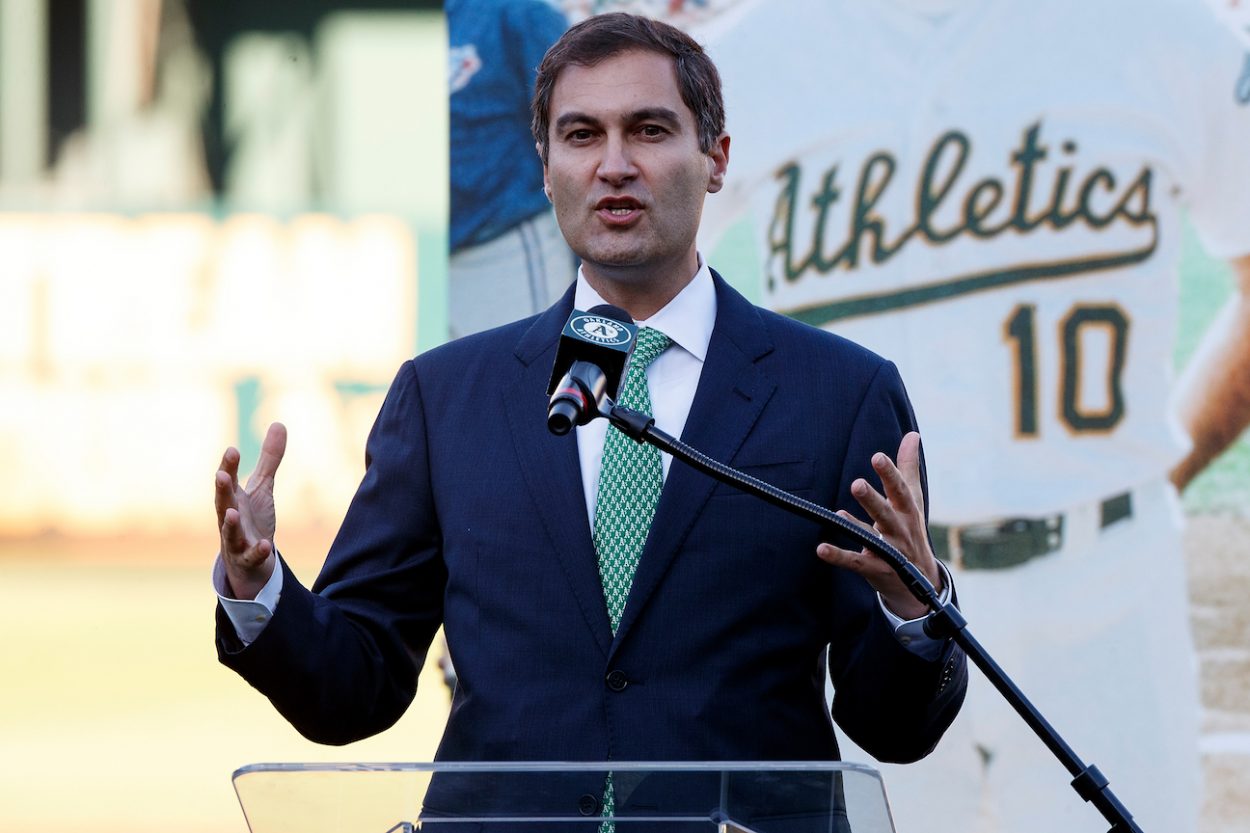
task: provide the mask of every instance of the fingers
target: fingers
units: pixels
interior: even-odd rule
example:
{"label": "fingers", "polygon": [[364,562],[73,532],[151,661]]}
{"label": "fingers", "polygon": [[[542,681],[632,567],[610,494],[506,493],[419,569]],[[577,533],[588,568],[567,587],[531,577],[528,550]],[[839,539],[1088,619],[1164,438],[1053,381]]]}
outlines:
{"label": "fingers", "polygon": [[[857,551],[846,549],[827,543],[817,545],[816,554],[821,560],[835,567],[854,572],[864,579],[880,596],[882,600],[891,611],[905,620],[918,619],[927,612],[927,606],[916,599],[903,583],[891,565],[866,548]],[[839,510],[838,515],[865,530],[870,528],[844,510]],[[893,541],[896,546],[904,542]],[[933,584],[933,577],[928,578]]]}
{"label": "fingers", "polygon": [[817,546],[816,554],[822,560],[834,566],[862,573],[867,566],[867,558],[865,553],[840,548],[828,543],[822,543]]}
{"label": "fingers", "polygon": [[272,540],[275,524],[272,496],[273,478],[285,452],[287,430],[279,422],[269,428],[247,491],[240,489],[238,481],[239,451],[233,447],[225,449],[214,483],[214,500],[220,536],[220,552],[226,568],[227,582],[237,598],[253,598],[271,575],[275,558]]}
{"label": "fingers", "polygon": [[214,500],[219,528],[224,522],[224,513],[229,508],[237,508],[235,493],[238,487],[237,474],[240,457],[239,452],[233,447],[228,447],[223,454],[221,462],[215,476]]}
{"label": "fingers", "polygon": [[[886,454],[879,452],[872,457],[871,465],[881,480],[885,498],[893,509],[901,513],[909,513],[915,510],[915,495],[910,484],[902,472]],[[859,500],[861,496],[856,493],[853,486],[852,494]],[[874,513],[874,520],[879,520]]]}
{"label": "fingers", "polygon": [[[936,571],[928,545],[921,480],[920,436],[915,432],[910,432],[901,439],[895,464],[887,454],[879,452],[873,455],[870,464],[882,483],[880,492],[864,478],[855,479],[850,488],[851,496],[861,505],[872,522],[873,533],[888,542],[927,573]],[[830,544],[820,544],[817,554],[823,561],[861,574],[880,592],[894,591],[898,583],[891,567],[868,551],[847,550]],[[838,514],[866,529],[869,527],[842,509]]]}
{"label": "fingers", "polygon": [[817,546],[816,555],[823,561],[835,567],[848,570],[860,575],[876,589],[888,587],[891,581],[896,580],[893,571],[886,563],[866,549],[856,550],[845,549],[829,543],[822,543]]}
{"label": "fingers", "polygon": [[[836,566],[847,568],[862,574],[867,571],[878,572],[879,560],[865,549],[855,550],[845,549],[829,543],[820,543],[817,548],[817,555],[823,560]],[[875,529],[845,510],[838,510],[838,516],[875,537],[880,537]]]}
{"label": "fingers", "polygon": [[883,493],[875,491],[864,479],[856,480],[851,487],[851,494],[865,509],[883,534],[902,533],[913,519],[923,519],[924,508],[920,477],[920,438],[917,432],[909,432],[902,440],[898,450],[897,465],[884,453],[879,452],[873,455],[871,464],[881,481]]}
{"label": "fingers", "polygon": [[287,438],[287,430],[282,423],[275,422],[270,425],[263,443],[257,464],[248,482],[249,491],[260,482],[273,479],[285,453]]}
{"label": "fingers", "polygon": [[221,462],[219,466],[219,471],[224,472],[229,476],[232,488],[237,488],[237,478],[240,455],[237,449],[233,447],[228,447],[223,454]]}
{"label": "fingers", "polygon": [[248,545],[242,527],[241,519],[237,508],[232,507],[224,510],[221,530],[222,556],[232,560],[245,551]]}
{"label": "fingers", "polygon": [[866,531],[871,532],[876,536],[876,532],[871,526],[852,514],[846,510],[838,510],[836,514],[840,517],[858,527]]}
{"label": "fingers", "polygon": [[907,519],[912,508],[911,494],[886,456],[881,453],[874,458],[874,468],[878,458],[884,458],[888,469],[883,468],[879,473],[885,490],[884,496],[862,478],[855,481],[851,487],[851,494],[867,513],[873,522],[878,533],[886,537],[906,533]]}
{"label": "fingers", "polygon": [[219,528],[225,523],[225,515],[228,509],[237,510],[237,503],[235,495],[235,491],[237,484],[226,470],[220,468],[215,474],[214,495],[214,500]]}
{"label": "fingers", "polygon": [[899,447],[897,457],[897,467],[911,490],[914,502],[919,506],[923,506],[923,494],[921,490],[920,467],[921,455],[920,450],[921,446],[920,435],[913,430],[904,436]]}
{"label": "fingers", "polygon": [[266,539],[250,540],[245,532],[241,516],[237,509],[231,508],[225,511],[221,528],[221,536],[222,556],[233,565],[248,570],[255,569],[263,565],[272,551],[272,543]]}

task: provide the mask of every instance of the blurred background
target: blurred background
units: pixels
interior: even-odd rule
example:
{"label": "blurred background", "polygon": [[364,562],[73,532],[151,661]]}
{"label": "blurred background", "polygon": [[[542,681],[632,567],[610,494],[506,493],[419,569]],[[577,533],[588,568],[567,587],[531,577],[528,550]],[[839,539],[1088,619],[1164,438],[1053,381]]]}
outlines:
{"label": "blurred background", "polygon": [[[211,476],[226,445],[238,446],[249,471],[268,422],[282,418],[291,431],[278,494],[279,546],[305,582],[312,580],[363,469],[363,441],[392,376],[402,360],[447,338],[448,202],[448,55],[443,3],[409,0],[0,0],[0,449],[7,473],[0,488],[0,831],[244,831],[228,776],[235,767],[258,761],[428,760],[433,756],[449,700],[437,667],[427,667],[415,705],[397,727],[374,739],[336,750],[303,741],[258,694],[215,662],[209,571],[217,544],[210,513]],[[1244,640],[1250,561],[1245,556],[1250,457],[1244,441],[1189,490],[1193,610],[1203,663],[1209,830],[1250,830],[1250,655]],[[1187,241],[1179,365],[1228,292],[1229,274]],[[611,4],[697,26],[735,2],[569,2],[561,10],[571,22]],[[756,295],[752,275],[740,275],[745,292]]]}
{"label": "blurred background", "polygon": [[0,488],[0,621],[9,635],[0,648],[0,830],[245,830],[229,774],[243,763],[266,760],[412,760],[432,757],[449,697],[436,672],[402,729],[355,749],[326,749],[303,742],[255,692],[215,663],[208,573],[216,547],[208,505],[212,473],[226,445],[239,446],[249,470],[267,424],[280,414],[292,425],[281,490],[282,546],[310,582],[363,469],[363,441],[392,375],[405,358],[444,339],[447,187],[446,29],[440,3],[392,0],[340,2],[184,2],[176,0],[1,0],[0,5],[0,446],[13,474]]}

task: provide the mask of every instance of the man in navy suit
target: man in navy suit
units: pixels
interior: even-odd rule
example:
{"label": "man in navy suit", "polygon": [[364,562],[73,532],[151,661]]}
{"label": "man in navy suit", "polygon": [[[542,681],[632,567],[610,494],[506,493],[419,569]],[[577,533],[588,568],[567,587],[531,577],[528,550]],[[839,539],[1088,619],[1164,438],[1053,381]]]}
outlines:
{"label": "man in navy suit", "polygon": [[[546,387],[560,333],[571,311],[611,302],[672,342],[644,372],[657,424],[713,457],[874,526],[948,595],[951,589],[928,544],[922,459],[911,408],[893,364],[840,338],[751,306],[706,266],[694,247],[704,197],[720,190],[730,155],[718,75],[698,45],[674,28],[628,15],[604,15],[573,27],[547,54],[539,71],[533,119],[546,185],[564,236],[583,262],[576,286],[544,314],[438,347],[402,365],[368,440],[366,474],[312,591],[301,586],[274,550],[273,480],[285,446],[285,428],[272,426],[247,490],[237,484],[238,453],[227,449],[215,485],[221,549],[217,572],[219,657],[265,694],[307,738],[342,744],[388,728],[410,703],[430,642],[442,624],[460,679],[438,756],[446,760],[673,760],[836,759],[833,722],[881,760],[913,761],[930,751],[959,709],[966,679],[964,657],[954,644],[927,639],[916,620],[925,612],[877,556],[828,542],[828,532],[663,458],[663,486],[622,610],[609,613],[593,535],[607,427],[602,419],[577,429],[575,437],[555,437],[546,429]],[[824,700],[826,668],[835,690],[832,718]]]}

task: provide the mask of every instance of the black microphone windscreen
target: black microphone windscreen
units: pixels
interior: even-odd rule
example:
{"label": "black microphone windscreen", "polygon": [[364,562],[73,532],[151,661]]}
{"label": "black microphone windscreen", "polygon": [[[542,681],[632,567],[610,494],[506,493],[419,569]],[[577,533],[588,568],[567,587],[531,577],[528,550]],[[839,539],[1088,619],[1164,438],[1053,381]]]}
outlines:
{"label": "black microphone windscreen", "polygon": [[562,378],[576,361],[586,361],[601,369],[605,378],[607,395],[615,399],[629,357],[634,347],[637,330],[632,318],[627,312],[613,305],[601,304],[588,311],[573,310],[560,337],[547,395],[551,396]]}

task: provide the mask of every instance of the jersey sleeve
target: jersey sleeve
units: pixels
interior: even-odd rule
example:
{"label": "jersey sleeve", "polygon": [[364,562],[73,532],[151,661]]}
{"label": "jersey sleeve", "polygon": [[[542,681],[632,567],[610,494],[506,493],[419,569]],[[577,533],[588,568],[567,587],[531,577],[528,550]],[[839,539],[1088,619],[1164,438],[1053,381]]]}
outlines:
{"label": "jersey sleeve", "polygon": [[1201,132],[1203,144],[1199,167],[1188,191],[1187,206],[1190,218],[1206,251],[1212,256],[1230,258],[1250,254],[1250,45],[1212,14],[1201,31],[1208,41],[1201,53],[1207,60],[1199,92],[1203,99]]}

